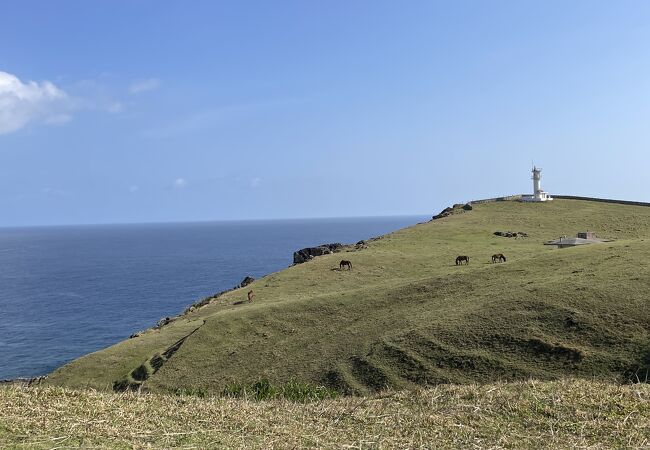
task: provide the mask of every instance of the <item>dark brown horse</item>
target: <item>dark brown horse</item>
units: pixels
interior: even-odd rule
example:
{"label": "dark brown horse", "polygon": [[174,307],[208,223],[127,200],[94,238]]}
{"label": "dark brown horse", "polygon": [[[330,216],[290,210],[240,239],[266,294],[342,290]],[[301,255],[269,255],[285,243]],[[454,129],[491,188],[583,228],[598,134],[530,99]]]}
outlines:
{"label": "dark brown horse", "polygon": [[465,256],[463,255],[461,256],[457,256],[455,263],[457,265],[462,265],[463,262],[465,262],[465,264],[469,264],[469,256]]}
{"label": "dark brown horse", "polygon": [[496,254],[492,255],[492,261],[493,263],[502,262],[506,262],[506,257],[502,254]]}
{"label": "dark brown horse", "polygon": [[254,293],[253,290],[250,290],[247,295],[249,303],[250,302],[252,302],[254,297]]}
{"label": "dark brown horse", "polygon": [[344,270],[342,269],[347,266],[348,270],[351,270],[352,268],[352,264],[350,261],[346,260],[341,260],[339,267],[340,270]]}

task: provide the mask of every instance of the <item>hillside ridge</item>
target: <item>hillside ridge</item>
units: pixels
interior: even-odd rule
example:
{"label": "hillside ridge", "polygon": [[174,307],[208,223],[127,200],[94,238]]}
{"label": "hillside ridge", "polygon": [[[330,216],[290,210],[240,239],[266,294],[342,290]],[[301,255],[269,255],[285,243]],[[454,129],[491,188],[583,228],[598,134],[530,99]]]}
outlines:
{"label": "hillside ridge", "polygon": [[[545,204],[499,201],[480,203],[458,213],[390,233],[345,257],[354,262],[354,270],[338,270],[339,254],[324,255],[256,280],[249,286],[257,293],[254,303],[245,302],[245,290],[237,289],[215,297],[164,326],[79,359],[52,373],[46,384],[100,388],[130,387],[117,381],[137,379],[144,372],[148,377],[135,383],[138,389],[169,392],[184,388],[219,393],[231,384],[265,378],[276,384],[292,380],[327,386],[343,393],[361,394],[381,390],[434,384],[488,382],[534,378],[545,380],[568,376],[619,381],[643,377],[650,366],[650,314],[645,307],[645,294],[650,286],[650,209],[624,204],[559,199]],[[604,245],[558,250],[543,247],[546,240],[587,228],[615,241]],[[510,239],[494,235],[494,230],[524,230],[526,238]],[[456,266],[452,260],[459,254],[471,255],[470,265]],[[493,264],[489,259],[493,253],[507,253],[507,263]],[[183,338],[182,344],[168,357],[159,357]]]}
{"label": "hillside ridge", "polygon": [[[607,203],[628,205],[637,206],[650,206],[650,202],[632,201],[628,200],[582,196],[557,194],[553,194],[553,199],[568,200],[574,200],[589,201]],[[499,201],[504,201],[519,200],[526,194],[515,194],[507,196],[495,197],[468,201],[469,204],[478,204]]]}

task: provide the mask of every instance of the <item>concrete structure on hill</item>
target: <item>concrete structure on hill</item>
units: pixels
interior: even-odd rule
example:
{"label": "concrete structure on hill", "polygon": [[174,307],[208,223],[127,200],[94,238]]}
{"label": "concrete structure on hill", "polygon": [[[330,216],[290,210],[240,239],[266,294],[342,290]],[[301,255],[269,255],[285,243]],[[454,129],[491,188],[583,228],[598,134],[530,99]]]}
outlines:
{"label": "concrete structure on hill", "polygon": [[538,168],[534,165],[532,170],[533,190],[533,195],[522,195],[522,201],[531,202],[541,202],[553,200],[553,199],[548,193],[541,189],[541,168]]}
{"label": "concrete structure on hill", "polygon": [[577,237],[569,237],[563,236],[558,239],[545,242],[545,245],[555,245],[559,248],[563,248],[589,244],[595,244],[600,243],[609,242],[609,240],[600,239],[596,237],[595,233],[587,231],[588,232],[581,232],[577,233]]}

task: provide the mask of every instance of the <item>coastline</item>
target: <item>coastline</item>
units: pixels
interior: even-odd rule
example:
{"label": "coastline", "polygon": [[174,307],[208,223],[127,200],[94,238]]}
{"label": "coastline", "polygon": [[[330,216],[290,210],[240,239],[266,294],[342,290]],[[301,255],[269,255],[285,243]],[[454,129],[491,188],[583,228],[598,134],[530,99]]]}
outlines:
{"label": "coastline", "polygon": [[0,380],[0,386],[30,387],[41,383],[47,379],[49,375],[36,376],[38,377],[26,378],[22,377],[11,379],[6,379]]}
{"label": "coastline", "polygon": [[[188,292],[189,295],[183,295],[187,300],[182,303],[175,299],[176,306],[170,311],[169,307],[165,308],[165,303],[161,302],[156,298],[156,302],[142,302],[148,299],[139,295],[141,302],[129,301],[144,316],[144,310],[139,306],[149,304],[148,308],[154,310],[153,314],[149,311],[149,316],[148,323],[141,323],[119,331],[122,335],[96,348],[91,348],[76,354],[67,355],[73,351],[66,351],[67,347],[65,342],[61,343],[59,347],[62,351],[60,358],[51,358],[60,360],[56,361],[48,367],[43,369],[38,369],[31,373],[11,370],[11,361],[8,361],[9,365],[4,368],[9,369],[0,382],[0,384],[5,385],[15,384],[24,386],[25,385],[33,384],[41,377],[46,377],[72,361],[90,353],[104,349],[131,337],[135,337],[140,332],[161,326],[186,313],[192,308],[200,306],[201,302],[214,298],[238,288],[242,287],[243,282],[246,278],[243,276],[258,278],[266,276],[282,270],[292,265],[291,253],[299,251],[300,244],[307,242],[304,238],[313,235],[311,242],[327,242],[324,240],[340,235],[342,242],[354,242],[359,237],[383,235],[405,227],[412,226],[421,221],[428,216],[420,215],[414,215],[412,216],[402,216],[390,218],[381,217],[375,222],[364,219],[359,221],[354,218],[350,218],[349,223],[342,219],[336,219],[336,226],[332,227],[330,220],[322,223],[310,220],[305,221],[315,225],[304,234],[303,232],[302,240],[300,235],[294,236],[293,232],[296,227],[303,231],[306,225],[302,222],[290,221],[289,224],[297,225],[283,232],[280,238],[280,243],[284,243],[284,250],[277,245],[278,233],[279,228],[274,228],[272,233],[264,233],[263,229],[260,238],[257,242],[251,242],[249,236],[250,232],[256,231],[260,235],[259,227],[254,228],[246,227],[245,232],[246,233],[242,239],[241,250],[239,254],[243,255],[250,251],[251,244],[255,244],[259,249],[263,249],[268,256],[265,257],[267,261],[260,262],[259,258],[252,260],[248,263],[244,260],[252,258],[243,258],[242,262],[247,263],[240,266],[236,265],[230,268],[230,274],[225,270],[229,267],[220,263],[220,259],[217,259],[215,266],[216,270],[216,276],[210,275],[209,282],[203,284],[208,285],[212,285],[217,288],[213,291],[218,293],[206,296],[201,294],[200,290],[209,293],[211,289],[204,286],[200,288],[194,289],[194,293]],[[204,224],[188,224],[183,224],[183,230],[197,230],[203,237],[210,229]],[[30,341],[25,337],[23,346],[31,353],[31,347],[35,347],[33,343],[40,339],[39,336],[29,336]],[[194,282],[190,280],[183,288],[183,283],[176,283],[172,286],[177,292],[175,298],[180,299],[178,291],[186,290],[188,285],[194,285]],[[78,300],[79,306],[75,307],[75,312],[80,314],[84,306],[82,301],[83,291],[79,291]],[[240,283],[235,286],[223,283],[228,277],[236,279]],[[140,230],[146,230],[146,227],[136,227],[130,235],[134,237],[139,237]],[[104,227],[91,227],[86,229],[93,230],[93,233],[88,233],[91,237],[95,235],[95,231],[101,231],[105,233]],[[97,269],[104,269],[101,266],[97,267],[93,266],[91,274],[89,270],[88,276],[96,277]],[[44,284],[37,284],[32,283],[33,286],[46,287],[49,292],[60,290],[56,286],[53,290]],[[222,227],[211,229],[213,234],[220,234]],[[164,290],[166,293],[171,292],[168,287],[162,286],[157,290]],[[275,250],[272,248],[268,250],[265,249],[266,243],[275,246]],[[52,355],[59,355],[58,351],[54,350],[50,350]],[[132,258],[129,253],[121,258],[122,259]],[[43,309],[39,309],[45,314],[54,314]],[[228,255],[233,254],[232,247],[227,250]],[[282,265],[278,266],[279,259],[286,261]],[[77,272],[68,271],[68,273],[77,277]],[[259,270],[266,265],[267,269],[263,273]],[[188,243],[189,248],[194,246],[193,241]],[[203,239],[202,245],[206,245],[210,244]],[[168,275],[165,281],[168,284],[167,280],[173,280]],[[350,249],[354,244],[343,246]],[[92,332],[88,332],[91,333],[90,338],[95,338]],[[151,285],[152,281],[143,281]],[[240,274],[233,278],[233,273]],[[54,304],[48,299],[47,304]],[[88,336],[80,340],[88,340]],[[161,227],[155,227],[157,232]],[[183,239],[184,234],[177,239]],[[156,258],[155,254],[149,258]],[[160,257],[168,258],[164,254]],[[222,230],[227,233],[227,228]],[[238,245],[233,247],[239,248],[241,246]],[[72,299],[73,304],[77,299]],[[53,234],[54,238],[59,234]],[[71,292],[74,288],[68,288]],[[135,298],[132,294],[129,298]],[[170,254],[174,253],[173,248]],[[169,230],[171,229],[167,227],[163,227]],[[155,268],[157,273],[159,268]],[[279,253],[278,254],[278,250],[283,250]],[[67,302],[68,298],[63,299]],[[272,222],[274,225],[278,222]],[[196,294],[198,290],[199,295]]]}

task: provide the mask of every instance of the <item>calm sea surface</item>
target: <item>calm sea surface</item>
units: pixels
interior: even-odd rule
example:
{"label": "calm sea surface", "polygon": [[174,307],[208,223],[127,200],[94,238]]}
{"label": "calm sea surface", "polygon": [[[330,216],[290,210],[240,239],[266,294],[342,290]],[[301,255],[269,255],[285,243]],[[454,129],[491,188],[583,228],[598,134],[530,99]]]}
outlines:
{"label": "calm sea surface", "polygon": [[247,275],[258,277],[284,268],[292,263],[292,252],[300,248],[331,242],[352,243],[423,221],[423,216],[400,217],[228,222],[0,229],[0,379],[42,375],[79,356],[106,347],[127,337],[133,332],[152,326],[162,317],[177,314],[194,301],[238,284]]}

